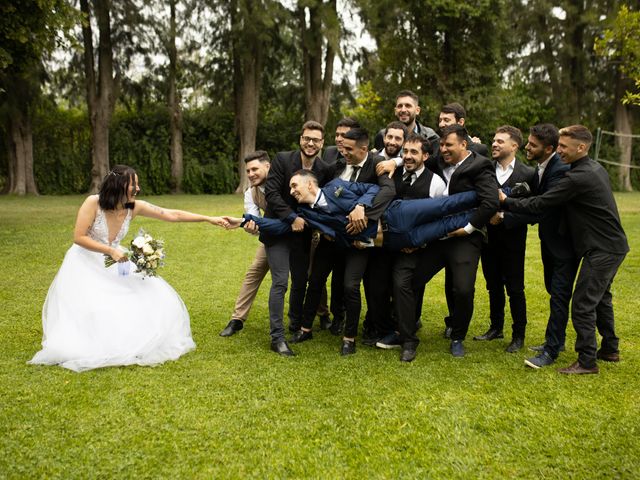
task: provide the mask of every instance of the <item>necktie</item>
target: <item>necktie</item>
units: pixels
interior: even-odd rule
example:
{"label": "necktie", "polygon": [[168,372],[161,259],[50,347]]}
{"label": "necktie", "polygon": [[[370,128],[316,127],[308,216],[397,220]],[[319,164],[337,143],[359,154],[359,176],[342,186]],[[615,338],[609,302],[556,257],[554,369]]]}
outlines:
{"label": "necktie", "polygon": [[352,172],[349,181],[351,182],[355,182],[357,177],[360,166],[352,166]]}
{"label": "necktie", "polygon": [[403,181],[406,187],[407,187],[411,186],[413,174],[410,172],[406,172],[403,178]]}

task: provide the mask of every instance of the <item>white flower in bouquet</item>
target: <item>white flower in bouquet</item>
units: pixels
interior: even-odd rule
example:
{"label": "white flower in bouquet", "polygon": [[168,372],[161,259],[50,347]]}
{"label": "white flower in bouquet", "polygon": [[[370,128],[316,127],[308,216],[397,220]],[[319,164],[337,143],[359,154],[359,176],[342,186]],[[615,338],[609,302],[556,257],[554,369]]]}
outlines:
{"label": "white flower in bouquet", "polygon": [[[164,252],[163,248],[164,244],[162,240],[155,239],[141,229],[131,243],[131,250],[125,252],[129,260],[135,265],[137,269],[134,273],[142,273],[143,276],[157,276],[156,270],[163,265]],[[105,255],[105,266],[108,267],[116,262],[109,256]]]}

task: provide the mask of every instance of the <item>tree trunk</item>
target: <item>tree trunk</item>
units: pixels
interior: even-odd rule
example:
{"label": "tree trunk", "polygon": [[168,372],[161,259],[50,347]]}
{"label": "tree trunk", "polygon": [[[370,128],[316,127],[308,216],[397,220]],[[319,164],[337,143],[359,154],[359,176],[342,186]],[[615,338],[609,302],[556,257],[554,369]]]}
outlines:
{"label": "tree trunk", "polygon": [[618,187],[623,191],[632,191],[631,172],[630,168],[632,156],[632,127],[631,114],[627,105],[622,103],[622,99],[627,89],[628,84],[620,73],[618,73],[616,84],[614,130],[615,132],[624,136],[615,136],[616,144],[620,152],[620,157],[619,161],[622,165],[618,169]]}
{"label": "tree trunk", "polygon": [[91,128],[92,158],[90,193],[96,193],[99,189],[102,180],[109,170],[109,127],[117,94],[117,81],[113,76],[113,59],[110,24],[110,5],[109,0],[94,0],[95,10],[99,32],[98,61],[98,79],[97,84],[94,63],[92,30],[90,20],[91,14],[87,0],[80,0],[81,10],[86,16],[87,22],[83,25],[84,61],[88,109]]}
{"label": "tree trunk", "polygon": [[6,141],[9,165],[9,182],[5,190],[7,193],[20,195],[31,194],[38,194],[33,171],[33,146],[31,120],[28,112],[19,112],[15,111],[9,119],[9,134]]}
{"label": "tree trunk", "polygon": [[177,58],[176,35],[176,23],[175,0],[170,0],[170,24],[169,53],[169,98],[168,98],[170,118],[170,127],[171,143],[170,147],[171,163],[172,189],[173,193],[181,193],[184,170],[182,141],[183,139],[183,120],[180,102],[180,98],[177,88]]}
{"label": "tree trunk", "polygon": [[[234,193],[242,193],[248,186],[248,181],[244,161],[245,156],[256,150],[256,141],[259,107],[260,89],[262,78],[264,49],[262,44],[255,36],[245,34],[243,43],[240,42],[240,35],[234,35],[232,47],[234,75],[235,124],[240,143],[238,158],[238,170],[240,181]],[[231,8],[231,19],[233,28],[239,28],[237,7],[235,1]]]}
{"label": "tree trunk", "polygon": [[[323,46],[325,39],[323,32],[323,15],[335,15],[336,9],[336,0],[330,0],[327,5],[328,8],[321,12],[323,0],[316,0],[312,6],[298,8],[299,22],[301,30],[305,95],[305,120],[315,120],[323,125],[327,122],[332,86],[334,63],[336,52],[331,40],[326,41],[324,60],[324,76],[323,72]],[[306,12],[308,8],[309,21],[307,25]]]}

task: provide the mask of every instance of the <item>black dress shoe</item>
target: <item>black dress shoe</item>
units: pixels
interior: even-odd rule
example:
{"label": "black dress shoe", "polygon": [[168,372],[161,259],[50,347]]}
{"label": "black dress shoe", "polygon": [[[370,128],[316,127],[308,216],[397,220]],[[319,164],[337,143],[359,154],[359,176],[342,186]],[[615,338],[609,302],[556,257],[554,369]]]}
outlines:
{"label": "black dress shoe", "polygon": [[503,333],[501,330],[493,329],[494,328],[490,328],[484,334],[476,336],[473,337],[473,340],[480,341],[489,341],[491,340],[504,338]]}
{"label": "black dress shoe", "polygon": [[344,326],[345,322],[344,317],[340,318],[338,318],[334,317],[333,321],[329,329],[331,334],[335,336],[341,336],[343,333]]}
{"label": "black dress shoe", "polygon": [[289,347],[286,341],[282,341],[276,342],[271,343],[271,350],[277,353],[282,356],[291,357],[296,355]]}
{"label": "black dress shoe", "polygon": [[296,323],[296,324],[291,323],[288,328],[289,332],[291,333],[295,333],[297,332],[301,329],[301,325]]}
{"label": "black dress shoe", "polygon": [[524,345],[524,338],[518,337],[514,337],[511,342],[507,347],[505,351],[508,353],[514,353],[522,349]]}
{"label": "black dress shoe", "polygon": [[412,362],[416,357],[416,350],[414,349],[406,348],[408,349],[403,349],[400,357],[400,361],[403,362]]}
{"label": "black dress shoe", "polygon": [[453,330],[452,327],[445,327],[444,334],[443,332],[443,336],[445,339],[449,339],[451,338],[452,330]]}
{"label": "black dress shoe", "polygon": [[324,315],[319,317],[320,323],[320,329],[323,330],[327,330],[331,327],[332,323],[329,315]]}
{"label": "black dress shoe", "polygon": [[222,331],[218,334],[223,337],[227,337],[231,336],[239,331],[243,329],[243,322],[240,320],[232,319]]}
{"label": "black dress shoe", "polygon": [[341,356],[351,355],[356,353],[355,341],[353,341],[343,340],[342,346],[340,352]]}
{"label": "black dress shoe", "polygon": [[301,343],[308,340],[311,340],[313,337],[312,331],[308,331],[299,330],[299,331],[294,333],[290,339],[290,342],[295,344],[296,343]]}
{"label": "black dress shoe", "polygon": [[465,353],[463,342],[462,340],[452,340],[450,347],[450,351],[453,357],[464,357]]}

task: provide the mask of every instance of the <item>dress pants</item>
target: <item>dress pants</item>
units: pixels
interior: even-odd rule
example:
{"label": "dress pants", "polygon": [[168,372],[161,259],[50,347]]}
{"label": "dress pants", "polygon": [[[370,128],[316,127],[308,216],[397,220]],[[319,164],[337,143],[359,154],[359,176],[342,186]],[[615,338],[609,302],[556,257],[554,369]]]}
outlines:
{"label": "dress pants", "polygon": [[330,309],[335,319],[342,319],[344,315],[343,294],[344,259],[345,250],[338,247],[336,242],[321,238],[315,252],[309,278],[303,309],[303,327],[311,329],[322,298],[322,292],[326,287],[327,279],[332,272]]}
{"label": "dress pants", "polygon": [[381,248],[371,248],[364,278],[364,287],[368,310],[367,315],[369,322],[362,323],[364,329],[375,335],[384,336],[395,331],[396,327],[392,317],[392,273],[394,258],[394,253]]}
{"label": "dress pants", "polygon": [[284,298],[287,290],[289,273],[291,273],[291,289],[289,299],[289,320],[291,330],[298,330],[302,324],[302,315],[309,263],[310,233],[306,229],[305,232],[288,235],[277,239],[273,244],[265,246],[266,254],[272,277],[272,284],[269,296],[269,306],[270,328],[272,342],[284,340]]}
{"label": "dress pants", "polygon": [[549,315],[545,335],[545,350],[552,358],[556,359],[560,352],[560,348],[565,345],[566,331],[569,315],[569,308],[575,280],[579,265],[579,260],[573,256],[559,256],[552,251],[545,241],[541,241],[541,255],[544,271],[544,281],[546,290],[550,296],[549,303]]}
{"label": "dress pants", "polygon": [[[416,291],[431,280],[442,269],[449,267],[451,274],[451,307],[450,326],[452,327],[451,340],[464,340],[473,314],[476,274],[482,246],[483,238],[482,233],[477,231],[465,237],[456,237],[432,242],[419,253],[420,257],[415,270],[413,288]],[[413,335],[407,335],[402,339],[404,344],[417,346],[419,341],[415,333],[416,329],[414,318]]]}
{"label": "dress pants", "polygon": [[355,338],[357,335],[361,309],[361,298],[360,287],[366,270],[370,252],[370,248],[360,249],[351,248],[346,251],[345,258],[344,285],[344,302],[346,314],[344,337]]}
{"label": "dress pants", "polygon": [[572,321],[577,334],[575,349],[578,353],[578,362],[585,368],[592,368],[596,366],[597,341],[596,334],[596,327],[602,336],[601,350],[606,353],[618,353],[619,340],[615,333],[615,327],[612,297],[610,290],[613,279],[625,256],[624,254],[614,254],[592,249],[584,255],[574,290],[571,310],[572,314]]}
{"label": "dress pants", "polygon": [[254,259],[247,271],[239,293],[237,297],[234,309],[231,318],[245,321],[247,318],[260,286],[269,269],[266,252],[264,245],[261,242],[256,250]]}
{"label": "dress pants", "polygon": [[416,339],[416,322],[419,317],[424,291],[424,285],[421,287],[419,292],[414,291],[414,284],[413,280],[420,256],[420,252],[418,251],[409,254],[400,252],[396,253],[393,265],[392,276],[394,304],[393,302],[395,318],[398,324],[398,329],[400,333],[400,337],[405,344],[407,338]]}
{"label": "dress pants", "polygon": [[525,338],[527,319],[524,277],[525,245],[526,238],[514,238],[498,234],[493,235],[489,234],[489,242],[484,245],[481,254],[483,272],[489,294],[491,329],[502,331],[504,326],[505,314],[505,288],[509,299],[512,321],[512,338]]}

